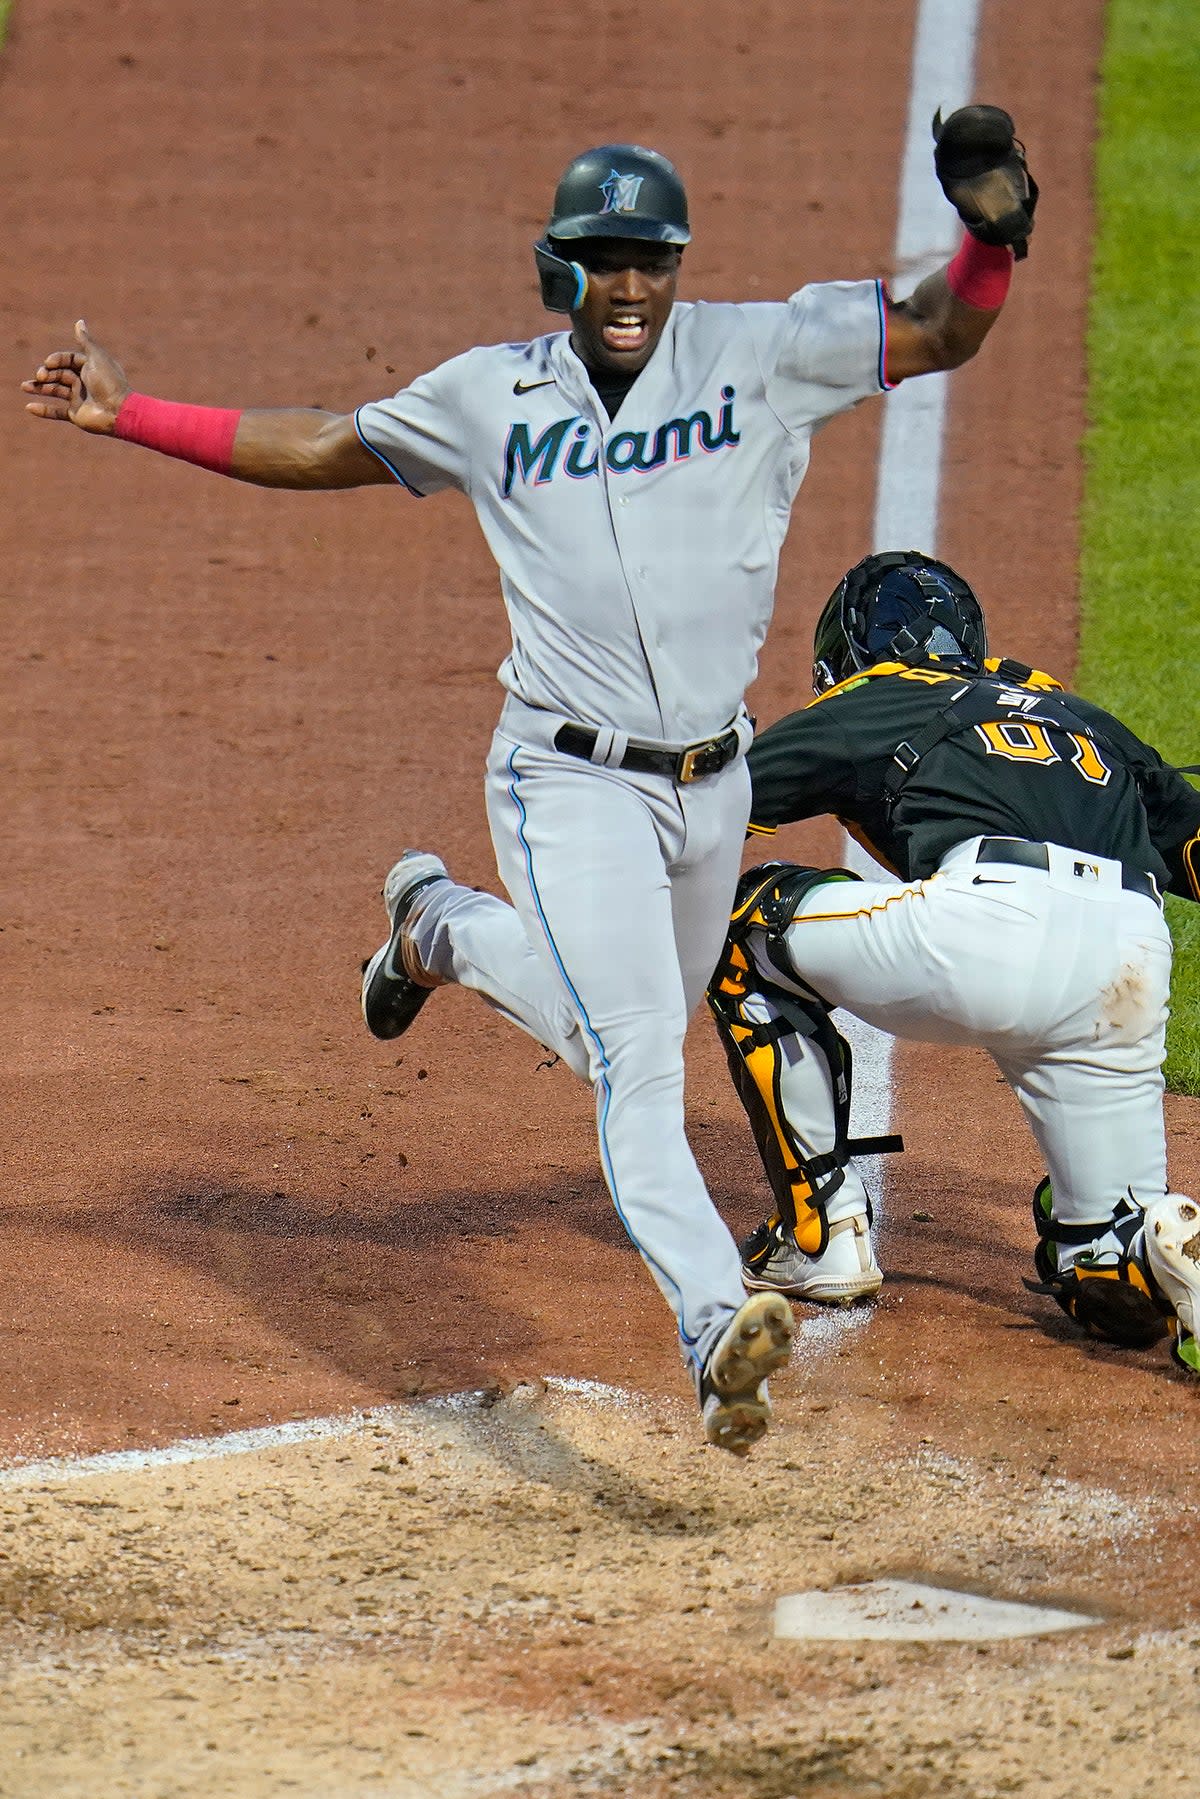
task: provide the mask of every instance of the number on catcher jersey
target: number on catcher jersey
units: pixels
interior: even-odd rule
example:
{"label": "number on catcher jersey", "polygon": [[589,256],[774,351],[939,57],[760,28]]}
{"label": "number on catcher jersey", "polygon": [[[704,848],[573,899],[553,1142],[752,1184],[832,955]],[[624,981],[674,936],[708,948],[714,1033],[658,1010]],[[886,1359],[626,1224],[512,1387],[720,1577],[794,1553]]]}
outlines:
{"label": "number on catcher jersey", "polygon": [[[1026,765],[1059,763],[1063,758],[1043,725],[1035,721],[1007,720],[976,724],[975,729],[989,754]],[[1094,740],[1081,733],[1061,733],[1073,746],[1071,761],[1083,779],[1094,785],[1106,786],[1111,776],[1111,769],[1101,756]]]}

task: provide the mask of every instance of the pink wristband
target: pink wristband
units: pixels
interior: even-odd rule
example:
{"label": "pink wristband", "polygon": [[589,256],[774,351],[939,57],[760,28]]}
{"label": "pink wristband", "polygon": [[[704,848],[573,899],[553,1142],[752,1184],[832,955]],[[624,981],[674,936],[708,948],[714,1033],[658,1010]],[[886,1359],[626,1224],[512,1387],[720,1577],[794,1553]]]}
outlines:
{"label": "pink wristband", "polygon": [[241,414],[240,410],[205,407],[164,401],[138,393],[130,393],[123,402],[113,428],[113,435],[223,474],[231,473],[233,444]]}
{"label": "pink wristband", "polygon": [[946,269],[946,280],[951,293],[966,305],[983,310],[996,310],[1002,306],[1009,288],[1014,258],[1012,250],[1006,246],[985,245],[967,233],[957,253]]}

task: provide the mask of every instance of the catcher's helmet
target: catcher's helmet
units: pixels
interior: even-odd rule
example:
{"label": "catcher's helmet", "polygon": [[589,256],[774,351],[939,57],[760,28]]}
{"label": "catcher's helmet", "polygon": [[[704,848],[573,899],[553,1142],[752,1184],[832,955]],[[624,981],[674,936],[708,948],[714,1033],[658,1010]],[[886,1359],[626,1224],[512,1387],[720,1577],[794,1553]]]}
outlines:
{"label": "catcher's helmet", "polygon": [[676,168],[657,151],[630,144],[606,144],[580,154],[568,165],[557,187],[552,214],[544,235],[534,247],[545,306],[550,310],[572,312],[582,303],[587,283],[586,270],[562,252],[576,241],[606,237],[638,239],[683,248],[690,240],[686,194]]}
{"label": "catcher's helmet", "polygon": [[973,672],[982,671],[987,651],[986,626],[980,605],[970,586],[947,565],[918,551],[892,551],[866,557],[846,573],[822,611],[814,633],[813,688],[818,695],[851,676],[882,661],[921,662],[932,659]]}

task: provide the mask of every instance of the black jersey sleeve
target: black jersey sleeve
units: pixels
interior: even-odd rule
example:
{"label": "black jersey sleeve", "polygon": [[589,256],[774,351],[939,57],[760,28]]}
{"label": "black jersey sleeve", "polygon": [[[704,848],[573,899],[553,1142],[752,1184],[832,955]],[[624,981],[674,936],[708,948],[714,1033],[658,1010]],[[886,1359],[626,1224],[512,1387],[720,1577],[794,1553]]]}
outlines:
{"label": "black jersey sleeve", "polygon": [[1200,902],[1200,795],[1177,770],[1162,764],[1138,775],[1139,792],[1146,810],[1152,840],[1170,871],[1169,891]]}
{"label": "black jersey sleeve", "polygon": [[1073,694],[1070,704],[1097,734],[1115,745],[1134,776],[1146,816],[1151,840],[1169,870],[1169,892],[1200,902],[1200,795],[1183,774],[1165,762],[1160,754],[1114,716]]}
{"label": "black jersey sleeve", "polygon": [[752,780],[751,826],[764,830],[827,813],[838,813],[852,800],[856,789],[856,770],[847,745],[846,734],[830,706],[818,704],[786,716],[769,727],[751,746],[747,756]]}

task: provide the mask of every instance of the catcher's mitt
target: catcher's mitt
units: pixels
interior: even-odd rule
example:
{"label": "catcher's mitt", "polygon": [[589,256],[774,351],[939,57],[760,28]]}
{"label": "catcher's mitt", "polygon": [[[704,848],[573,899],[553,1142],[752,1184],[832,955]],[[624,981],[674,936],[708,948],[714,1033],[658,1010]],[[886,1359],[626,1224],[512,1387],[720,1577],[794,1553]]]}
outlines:
{"label": "catcher's mitt", "polygon": [[935,171],[944,192],[971,234],[985,244],[1010,246],[1017,260],[1025,257],[1039,189],[1029,172],[1023,147],[1015,137],[1012,116],[998,107],[972,104],[952,112],[944,121],[939,108],[933,121]]}

